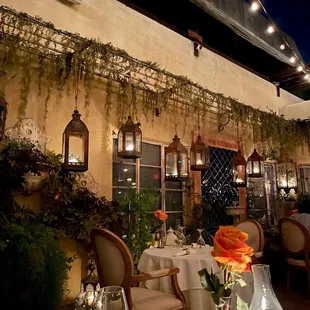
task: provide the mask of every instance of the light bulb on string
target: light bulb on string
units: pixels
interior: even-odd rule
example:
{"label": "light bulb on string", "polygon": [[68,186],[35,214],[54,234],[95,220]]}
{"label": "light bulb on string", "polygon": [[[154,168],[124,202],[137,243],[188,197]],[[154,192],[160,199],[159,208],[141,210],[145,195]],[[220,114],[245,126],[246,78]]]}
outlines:
{"label": "light bulb on string", "polygon": [[270,34],[274,33],[275,29],[272,25],[267,28],[267,32]]}
{"label": "light bulb on string", "polygon": [[281,44],[280,47],[281,50],[284,50],[285,48],[285,44]]}
{"label": "light bulb on string", "polygon": [[295,63],[296,61],[296,57],[292,56],[290,59],[291,64],[292,63]]}
{"label": "light bulb on string", "polygon": [[303,71],[303,67],[300,65],[299,67],[298,65],[297,71],[299,72]]}
{"label": "light bulb on string", "polygon": [[251,5],[251,11],[254,12],[258,11],[260,7],[259,3],[256,1],[254,1]]}

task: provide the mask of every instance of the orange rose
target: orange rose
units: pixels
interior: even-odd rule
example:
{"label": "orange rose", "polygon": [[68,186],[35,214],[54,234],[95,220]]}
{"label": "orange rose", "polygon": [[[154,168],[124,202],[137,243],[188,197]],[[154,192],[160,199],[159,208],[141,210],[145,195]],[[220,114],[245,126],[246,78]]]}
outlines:
{"label": "orange rose", "polygon": [[249,264],[251,261],[251,256],[253,256],[253,248],[252,248],[245,244],[245,242],[248,238],[248,235],[238,230],[232,226],[220,226],[213,239],[214,243],[214,250],[212,254],[217,261],[222,264],[229,266],[228,271],[233,272],[241,272],[250,271]]}
{"label": "orange rose", "polygon": [[168,216],[165,212],[161,210],[158,210],[154,212],[155,217],[162,221],[166,220],[168,217]]}

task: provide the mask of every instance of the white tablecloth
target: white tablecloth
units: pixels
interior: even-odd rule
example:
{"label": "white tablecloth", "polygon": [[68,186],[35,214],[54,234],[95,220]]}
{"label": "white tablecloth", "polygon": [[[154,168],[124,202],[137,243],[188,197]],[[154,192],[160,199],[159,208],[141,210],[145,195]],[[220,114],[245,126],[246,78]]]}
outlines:
{"label": "white tablecloth", "polygon": [[[177,253],[180,249],[173,247],[165,247],[164,249],[152,248],[143,252],[138,265],[139,271],[147,273],[156,270],[175,267],[179,268],[178,281],[180,287],[187,299],[190,310],[202,310],[215,309],[210,293],[202,289],[199,276],[197,272],[205,267],[210,273],[211,269],[214,273],[220,270],[215,260],[211,254],[212,247],[210,247],[200,250],[198,254],[191,254],[183,256],[174,257],[173,254]],[[245,287],[235,286],[233,291],[236,293],[245,301],[250,305],[253,293],[253,278],[251,273],[244,273],[243,278],[249,284]],[[173,293],[171,286],[171,282],[169,276],[158,280],[147,281],[145,284],[147,288],[161,291],[169,293]],[[235,294],[233,294],[233,309],[236,309],[235,304]]]}

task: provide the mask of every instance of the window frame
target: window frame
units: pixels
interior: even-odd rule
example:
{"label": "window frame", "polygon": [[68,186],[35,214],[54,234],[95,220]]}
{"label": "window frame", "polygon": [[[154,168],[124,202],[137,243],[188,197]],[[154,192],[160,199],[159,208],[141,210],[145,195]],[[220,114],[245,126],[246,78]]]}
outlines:
{"label": "window frame", "polygon": [[[140,158],[136,159],[135,162],[129,162],[120,160],[116,161],[114,155],[114,140],[118,141],[117,138],[113,138],[112,159],[112,175],[113,173],[113,163],[120,163],[135,166],[136,185],[134,186],[139,194],[141,188],[141,179],[140,177],[141,167],[145,167],[154,168],[160,169],[161,173],[160,188],[159,188],[161,200],[161,210],[165,211],[168,215],[171,214],[180,214],[184,222],[184,212],[183,208],[184,202],[184,189],[183,191],[184,182],[180,182],[182,187],[179,189],[172,189],[166,188],[165,174],[165,147],[169,145],[161,143],[142,139],[142,144],[144,143],[154,145],[160,147],[160,162],[161,166],[142,164]],[[166,191],[173,192],[181,192],[182,205],[179,211],[166,211]],[[127,186],[117,186],[113,185],[113,177],[112,179],[112,197],[113,195],[113,189],[118,189],[116,188],[125,189]]]}
{"label": "window frame", "polygon": [[298,166],[298,176],[300,187],[302,194],[310,193],[310,185],[306,187],[308,187],[308,191],[307,192],[305,186],[304,181],[305,183],[304,176],[304,172],[301,171],[308,168],[310,171],[310,164],[301,164],[299,165]]}

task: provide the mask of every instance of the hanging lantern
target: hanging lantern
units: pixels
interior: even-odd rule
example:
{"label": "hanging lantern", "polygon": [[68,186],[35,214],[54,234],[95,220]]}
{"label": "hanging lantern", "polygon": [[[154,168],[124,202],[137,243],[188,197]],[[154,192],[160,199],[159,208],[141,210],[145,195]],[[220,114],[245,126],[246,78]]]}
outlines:
{"label": "hanging lantern", "polygon": [[298,186],[297,179],[297,175],[296,166],[294,162],[287,157],[287,158],[276,163],[276,168],[277,184],[278,190],[283,190],[287,193],[290,192],[293,188],[296,192]]}
{"label": "hanging lantern", "polygon": [[4,135],[5,125],[7,114],[7,103],[3,96],[0,95],[0,141],[1,141]]}
{"label": "hanging lantern", "polygon": [[210,154],[209,149],[204,143],[202,140],[201,136],[199,135],[196,142],[192,144],[191,149],[191,159],[190,157],[191,165],[191,170],[195,171],[199,171],[207,169],[209,169],[210,165]]}
{"label": "hanging lantern", "polygon": [[140,123],[135,124],[132,120],[131,116],[128,116],[128,120],[124,125],[120,127],[118,135],[118,157],[126,159],[136,159],[141,157],[142,153],[142,132],[140,128]]}
{"label": "hanging lantern", "polygon": [[165,147],[165,168],[166,166],[165,175],[165,181],[184,181],[188,179],[188,152],[186,148],[180,142],[180,138],[176,135],[175,135],[171,144],[167,147]]}
{"label": "hanging lantern", "polygon": [[252,154],[248,159],[247,164],[247,176],[251,178],[259,178],[263,177],[264,173],[264,161],[263,157],[258,154],[256,149],[255,148]]}
{"label": "hanging lantern", "polygon": [[88,170],[88,161],[89,139],[89,132],[87,127],[84,122],[80,120],[81,115],[76,109],[72,115],[72,120],[68,124],[63,134],[63,150],[64,166],[64,170],[71,171],[83,172]]}
{"label": "hanging lantern", "polygon": [[232,162],[233,182],[234,185],[238,187],[246,187],[246,161],[240,149],[238,149],[237,153]]}

